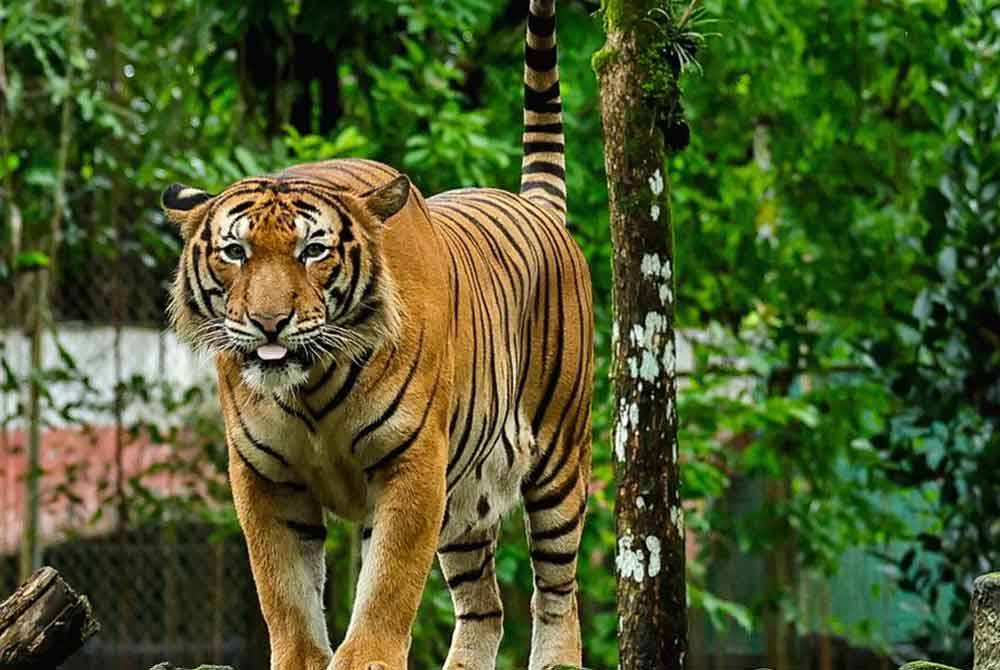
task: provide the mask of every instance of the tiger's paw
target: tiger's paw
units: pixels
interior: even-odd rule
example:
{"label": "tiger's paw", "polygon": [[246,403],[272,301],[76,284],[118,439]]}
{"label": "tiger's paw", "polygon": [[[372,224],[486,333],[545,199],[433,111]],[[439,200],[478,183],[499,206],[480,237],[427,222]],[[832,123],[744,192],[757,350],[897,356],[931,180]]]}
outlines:
{"label": "tiger's paw", "polygon": [[361,662],[361,663],[342,662],[335,658],[331,663],[328,670],[407,670],[401,665],[398,669],[393,668],[380,661]]}
{"label": "tiger's paw", "polygon": [[337,650],[327,670],[407,670],[405,655],[405,651],[397,654],[388,653],[384,650],[371,645],[355,644],[345,641]]}

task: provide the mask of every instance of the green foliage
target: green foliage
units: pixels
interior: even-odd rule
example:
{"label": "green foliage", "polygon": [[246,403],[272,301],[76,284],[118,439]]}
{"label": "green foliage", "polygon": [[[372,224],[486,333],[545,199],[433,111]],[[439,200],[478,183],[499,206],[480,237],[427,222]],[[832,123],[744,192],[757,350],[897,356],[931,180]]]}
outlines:
{"label": "green foliage", "polygon": [[[632,16],[648,30],[666,30],[655,62],[665,85],[681,87],[686,105],[664,117],[667,131],[686,117],[692,145],[669,161],[675,222],[678,323],[694,347],[694,370],[684,372],[679,403],[684,492],[697,553],[690,557],[690,602],[714,627],[756,632],[765,613],[802,614],[788,585],[750,596],[722,591],[715,580],[720,564],[789,549],[802,580],[836,575],[847,552],[860,549],[886,557],[896,589],[915,593],[920,609],[908,637],[954,650],[955,663],[964,663],[968,581],[983,565],[996,562],[998,500],[990,479],[997,470],[998,258],[998,22],[995,2],[950,0],[859,2],[707,0],[663,4],[671,21]],[[302,161],[351,156],[373,157],[405,170],[425,195],[473,183],[515,188],[518,176],[524,2],[378,0],[333,6],[313,0],[257,0],[252,3],[134,1],[86,3],[81,57],[69,62],[65,41],[67,1],[25,0],[4,3],[0,25],[8,82],[0,103],[0,281],[6,289],[51,262],[62,293],[90,281],[97,269],[112,264],[166,283],[180,247],[176,233],[157,210],[158,192],[174,180],[215,191],[235,179]],[[602,18],[581,2],[559,0],[560,62],[567,142],[569,225],[589,260],[595,289],[598,363],[594,413],[594,477],[580,569],[586,664],[598,668],[615,667],[613,473],[609,441],[610,257],[598,95],[590,58],[603,44]],[[168,422],[137,419],[126,431],[130,443],[145,437],[200,455],[216,473],[225,463],[210,395],[130,378],[115,391],[120,404],[152,406]],[[526,665],[531,575],[519,517],[505,524],[496,563],[507,606],[502,669]],[[86,426],[86,411],[110,409],[71,359],[20,380],[3,352],[2,388],[61,386],[79,401],[58,407],[47,392],[47,416]],[[434,667],[445,656],[453,616],[447,592],[435,571],[415,630],[413,651],[418,667]],[[73,99],[73,138],[61,250],[52,260],[41,251],[51,213],[62,100]],[[136,520],[203,514],[229,533],[236,520],[205,504],[201,492],[163,500],[139,479],[128,483],[128,504]],[[347,593],[355,532],[336,524],[327,545],[336,594]],[[819,625],[879,645],[886,643],[869,623],[832,618]],[[733,504],[740,490],[781,482],[787,497]],[[346,600],[330,611],[335,637],[346,629]],[[227,495],[220,486],[204,493],[211,500]]]}
{"label": "green foliage", "polygon": [[[997,185],[996,69],[986,64],[997,55],[996,3],[891,3],[873,12],[860,3],[705,2],[723,32],[704,53],[704,76],[686,81],[685,98],[694,130],[692,147],[672,161],[677,242],[677,277],[680,320],[698,334],[694,370],[680,403],[686,431],[681,442],[698,464],[685,468],[686,498],[705,501],[692,518],[693,528],[713,534],[707,555],[763,554],[790,547],[800,574],[833,575],[849,547],[865,548],[901,565],[900,589],[919,593],[926,602],[907,634],[920,645],[951,650],[958,664],[968,652],[966,581],[996,559],[996,491],[987,481],[996,464],[995,408],[989,398],[996,375],[997,250],[995,197]],[[739,510],[713,504],[728,486],[746,479],[787,481],[789,497]],[[752,603],[757,613],[796,606],[794,595],[788,589]],[[823,625],[839,630],[846,622],[832,620]]]}

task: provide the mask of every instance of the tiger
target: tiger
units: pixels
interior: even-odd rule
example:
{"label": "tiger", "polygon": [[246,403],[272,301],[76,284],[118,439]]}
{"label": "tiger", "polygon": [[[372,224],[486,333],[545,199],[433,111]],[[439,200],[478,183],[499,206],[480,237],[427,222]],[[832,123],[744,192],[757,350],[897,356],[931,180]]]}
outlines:
{"label": "tiger", "polygon": [[[582,663],[576,572],[590,477],[592,380],[594,367],[592,289],[586,260],[567,228],[563,121],[557,61],[554,0],[530,0],[524,57],[523,156],[519,194],[488,188],[461,188],[425,198],[407,176],[387,165],[367,159],[340,159],[295,165],[273,174],[242,179],[216,194],[174,183],[160,197],[166,217],[180,229],[183,247],[171,292],[169,320],[179,336],[212,355],[229,453],[228,474],[268,635],[272,670],[405,670],[415,617],[435,554],[453,601],[455,624],[444,669],[495,669],[504,616],[494,565],[499,523],[519,502],[523,503],[533,576],[530,670]],[[326,512],[361,525],[362,559],[350,621],[341,644],[333,652],[324,619]]]}

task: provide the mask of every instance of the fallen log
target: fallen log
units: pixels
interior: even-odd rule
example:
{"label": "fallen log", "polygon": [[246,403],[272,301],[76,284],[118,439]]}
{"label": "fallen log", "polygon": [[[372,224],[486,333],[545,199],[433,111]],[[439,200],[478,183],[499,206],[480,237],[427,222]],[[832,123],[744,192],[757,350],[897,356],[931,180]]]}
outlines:
{"label": "fallen log", "polygon": [[49,670],[56,668],[81,647],[86,641],[100,630],[100,625],[93,616],[90,604],[86,597],[78,594],[65,582],[56,570],[50,567],[43,567],[38,570],[7,599],[0,606],[0,668],[7,670]]}

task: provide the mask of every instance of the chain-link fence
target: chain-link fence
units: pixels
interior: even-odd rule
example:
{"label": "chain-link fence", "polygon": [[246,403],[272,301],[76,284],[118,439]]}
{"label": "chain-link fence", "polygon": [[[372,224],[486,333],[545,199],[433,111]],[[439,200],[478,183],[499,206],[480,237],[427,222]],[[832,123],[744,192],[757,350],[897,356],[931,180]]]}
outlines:
{"label": "chain-link fence", "polygon": [[68,670],[127,670],[146,668],[167,659],[177,664],[192,667],[210,660],[224,662],[246,670],[267,668],[267,638],[259,612],[243,540],[239,534],[211,539],[213,528],[191,524],[171,524],[52,545],[43,552],[43,562],[58,569],[69,583],[87,593],[102,629],[99,635],[62,667]]}
{"label": "chain-link fence", "polygon": [[[70,669],[144,669],[164,659],[187,666],[208,662],[230,663],[243,670],[267,667],[267,636],[258,606],[243,538],[236,528],[228,498],[222,433],[208,365],[166,331],[165,313],[171,263],[153,258],[137,234],[97,251],[86,237],[66,241],[45,295],[36,290],[41,271],[18,276],[2,309],[0,336],[3,381],[0,400],[0,599],[9,595],[24,577],[28,519],[34,515],[37,525],[37,553],[31,564],[50,564],[91,601],[103,630],[63,667]],[[29,494],[29,453],[36,430],[38,499]]]}

